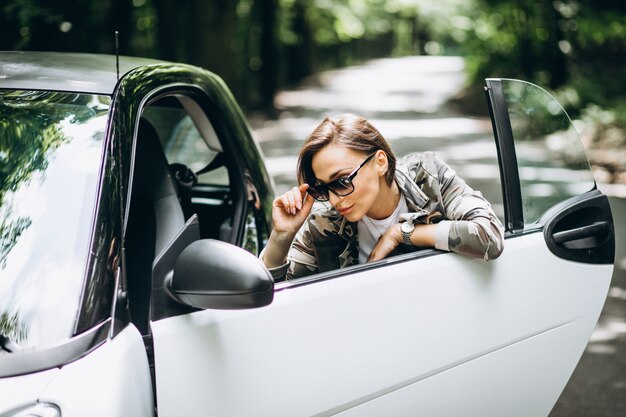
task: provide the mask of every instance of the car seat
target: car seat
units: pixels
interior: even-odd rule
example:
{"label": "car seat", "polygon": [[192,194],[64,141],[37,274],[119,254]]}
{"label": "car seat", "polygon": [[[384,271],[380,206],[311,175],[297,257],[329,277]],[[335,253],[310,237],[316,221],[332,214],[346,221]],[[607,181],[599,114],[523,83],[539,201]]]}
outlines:
{"label": "car seat", "polygon": [[153,287],[162,287],[164,283],[153,283],[153,263],[156,256],[167,248],[185,226],[185,217],[177,196],[176,185],[170,173],[167,161],[156,131],[150,123],[141,118],[136,141],[131,190],[130,208],[125,236],[125,251],[129,306],[132,321],[143,334],[147,334],[149,330],[151,295]]}

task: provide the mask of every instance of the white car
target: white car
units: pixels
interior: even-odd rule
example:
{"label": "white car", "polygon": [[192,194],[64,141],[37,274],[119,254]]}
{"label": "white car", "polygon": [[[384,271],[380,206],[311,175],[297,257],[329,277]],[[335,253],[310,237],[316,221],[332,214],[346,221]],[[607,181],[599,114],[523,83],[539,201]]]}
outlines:
{"label": "white car", "polygon": [[257,416],[406,416],[547,417],[576,366],[602,309],[613,270],[614,229],[607,198],[597,189],[578,137],[562,107],[542,88],[517,80],[490,79],[485,82],[498,156],[506,237],[504,253],[490,263],[430,249],[286,282],[275,282],[256,256],[266,243],[271,223],[272,186],[259,149],[242,114],[221,79],[204,70],[180,64],[100,55],[0,52],[0,416]]}

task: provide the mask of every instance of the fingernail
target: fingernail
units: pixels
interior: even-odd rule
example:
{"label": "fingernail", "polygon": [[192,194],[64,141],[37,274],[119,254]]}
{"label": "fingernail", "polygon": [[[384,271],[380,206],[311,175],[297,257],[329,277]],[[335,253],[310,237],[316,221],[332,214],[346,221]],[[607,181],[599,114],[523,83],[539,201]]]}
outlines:
{"label": "fingernail", "polygon": [[298,210],[302,209],[302,204],[299,202],[298,201],[297,206]]}

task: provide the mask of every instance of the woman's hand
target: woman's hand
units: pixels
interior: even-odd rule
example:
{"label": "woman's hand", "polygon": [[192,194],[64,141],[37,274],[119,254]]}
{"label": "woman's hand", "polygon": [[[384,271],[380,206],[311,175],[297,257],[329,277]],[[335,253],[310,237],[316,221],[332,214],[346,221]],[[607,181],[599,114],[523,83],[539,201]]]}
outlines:
{"label": "woman's hand", "polygon": [[[388,256],[399,245],[403,243],[402,233],[400,229],[400,223],[396,223],[391,225],[380,238],[376,245],[369,256],[367,262],[370,262],[382,259]],[[411,241],[414,246],[423,247],[434,247],[435,243],[435,236],[436,224],[416,224],[412,234],[411,235]]]}
{"label": "woman's hand", "polygon": [[298,187],[295,187],[275,199],[272,206],[272,215],[273,229],[266,247],[263,254],[262,260],[268,268],[277,267],[284,263],[289,249],[296,234],[310,213],[314,200],[306,191],[310,185],[303,184]]}
{"label": "woman's hand", "polygon": [[273,230],[277,233],[293,237],[300,228],[310,213],[314,200],[306,191],[310,186],[307,184],[303,184],[293,188],[275,199],[272,206],[272,212]]}
{"label": "woman's hand", "polygon": [[371,262],[383,259],[389,255],[397,247],[402,243],[402,234],[400,228],[400,223],[394,223],[381,236],[368,258],[367,262]]}

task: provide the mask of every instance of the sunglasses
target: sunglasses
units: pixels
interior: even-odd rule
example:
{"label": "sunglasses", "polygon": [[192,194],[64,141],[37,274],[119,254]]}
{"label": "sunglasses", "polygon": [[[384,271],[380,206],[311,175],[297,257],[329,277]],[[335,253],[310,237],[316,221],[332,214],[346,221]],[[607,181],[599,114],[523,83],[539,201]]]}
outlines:
{"label": "sunglasses", "polygon": [[331,192],[339,197],[344,197],[354,192],[354,188],[353,179],[357,176],[358,172],[375,154],[375,152],[366,158],[359,166],[348,175],[336,179],[328,183],[323,183],[318,181],[313,185],[308,188],[307,192],[315,199],[323,202],[329,200],[329,192]]}

